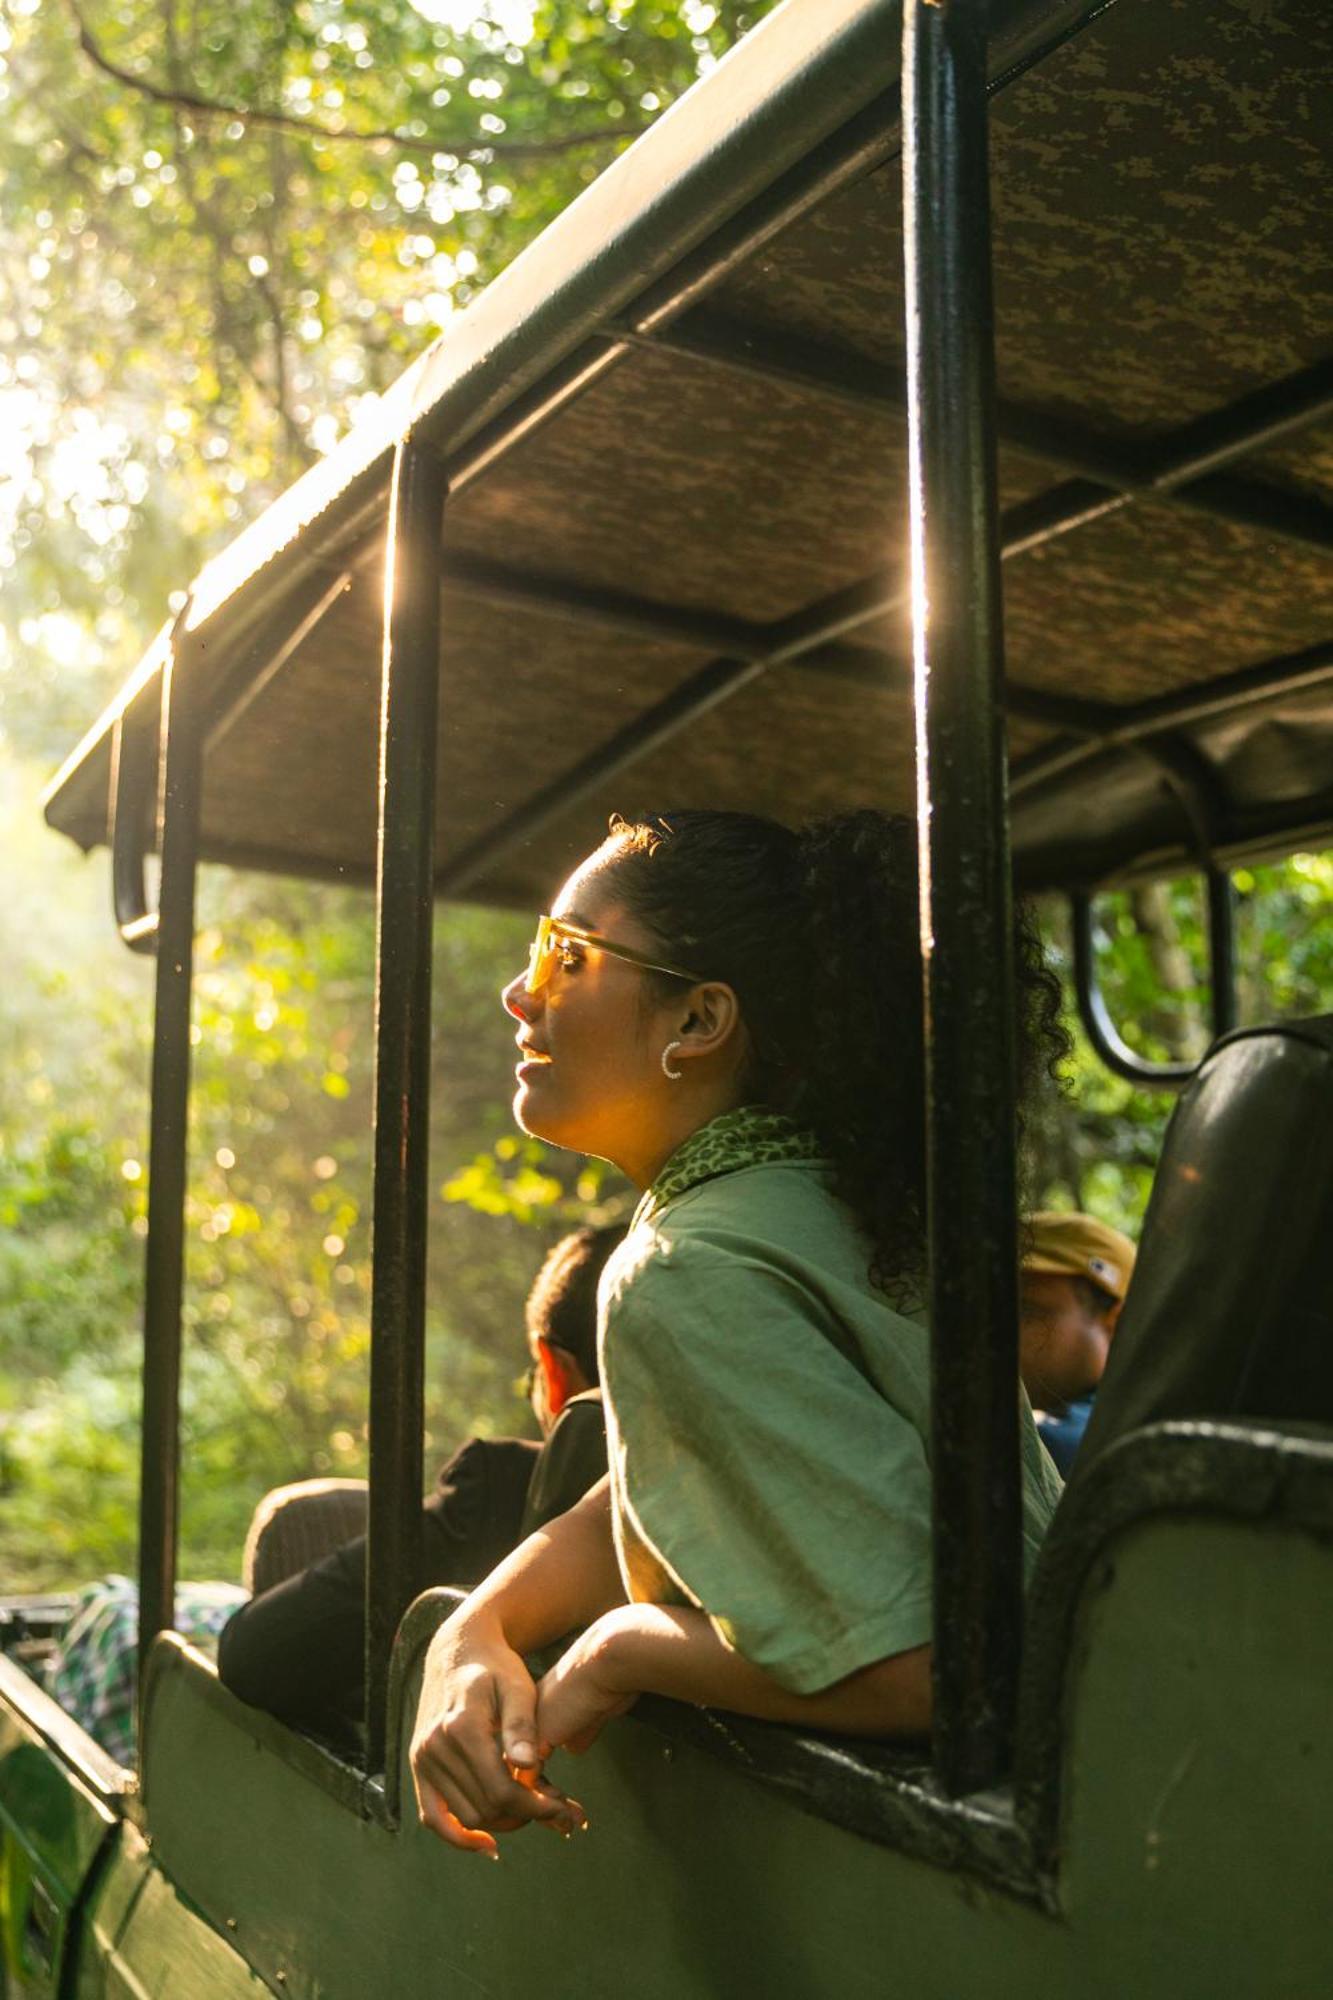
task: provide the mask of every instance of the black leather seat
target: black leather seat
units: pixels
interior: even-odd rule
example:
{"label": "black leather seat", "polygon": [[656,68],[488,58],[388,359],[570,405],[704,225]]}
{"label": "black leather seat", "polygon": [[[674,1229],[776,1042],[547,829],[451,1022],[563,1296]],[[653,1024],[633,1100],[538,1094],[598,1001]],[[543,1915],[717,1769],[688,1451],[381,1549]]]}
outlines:
{"label": "black leather seat", "polygon": [[1182,1095],[1171,1120],[1143,1229],[1136,1270],[1074,1473],[1075,1480],[1118,1438],[1147,1424],[1174,1418],[1219,1417],[1333,1423],[1333,1014],[1311,1020],[1235,1032],[1215,1044]]}

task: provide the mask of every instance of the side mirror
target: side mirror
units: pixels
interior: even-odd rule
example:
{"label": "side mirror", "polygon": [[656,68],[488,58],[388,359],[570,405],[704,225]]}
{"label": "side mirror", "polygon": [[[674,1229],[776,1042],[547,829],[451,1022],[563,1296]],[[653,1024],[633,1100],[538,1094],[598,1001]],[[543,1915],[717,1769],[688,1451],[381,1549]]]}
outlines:
{"label": "side mirror", "polygon": [[[1197,1063],[1157,1063],[1144,1058],[1124,1041],[1110,1014],[1098,979],[1094,933],[1093,893],[1084,891],[1071,894],[1070,903],[1075,999],[1082,1024],[1097,1055],[1110,1071],[1130,1082],[1157,1089],[1179,1089],[1194,1075]],[[1212,1040],[1230,1031],[1237,1021],[1234,893],[1229,872],[1210,864],[1204,871],[1207,923]]]}

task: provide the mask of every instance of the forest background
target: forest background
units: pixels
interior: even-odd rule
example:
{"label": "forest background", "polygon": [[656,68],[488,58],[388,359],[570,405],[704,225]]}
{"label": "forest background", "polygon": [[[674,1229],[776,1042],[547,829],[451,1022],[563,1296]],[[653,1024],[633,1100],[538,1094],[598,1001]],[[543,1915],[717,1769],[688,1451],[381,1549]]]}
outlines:
{"label": "forest background", "polygon": [[[41,823],[40,789],[116,688],[200,564],[343,433],[466,301],[773,3],[766,0],[46,0],[0,0],[0,568],[0,833],[7,869],[0,924],[0,1591],[59,1586],[134,1563],[151,968],[114,939],[106,854],[83,859]],[[203,876],[197,986],[184,1401],[184,1573],[234,1577],[251,1504],[268,1485],[309,1473],[365,1470],[374,916],[364,895],[207,870]],[[545,1247],[574,1220],[627,1214],[629,1192],[610,1172],[516,1137],[508,1114],[513,1044],[494,997],[527,945],[521,920],[465,908],[442,910],[437,928],[426,1467],[466,1435],[531,1429],[516,1383],[525,1363],[521,1301]],[[1135,1091],[1102,1072],[1080,1039],[1061,1094],[1052,1090],[1030,1130],[1029,1191],[1040,1204],[1088,1208],[1133,1231],[1145,1204],[1169,1099]],[[1105,899],[1101,926],[1105,990],[1129,1040],[1151,1055],[1197,1054],[1206,1036],[1198,887],[1184,882]],[[1239,872],[1243,1019],[1333,1007],[1332,854]],[[1042,912],[1056,960],[1068,958],[1060,911]]]}

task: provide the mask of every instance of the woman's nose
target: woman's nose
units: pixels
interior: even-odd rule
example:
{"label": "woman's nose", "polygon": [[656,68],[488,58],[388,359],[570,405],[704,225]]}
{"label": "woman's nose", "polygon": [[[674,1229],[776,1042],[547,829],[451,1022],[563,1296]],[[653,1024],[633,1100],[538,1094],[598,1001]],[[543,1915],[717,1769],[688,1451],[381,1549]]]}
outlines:
{"label": "woman's nose", "polygon": [[502,1005],[510,1016],[526,1024],[530,1024],[538,1010],[534,1003],[535,996],[528,993],[526,987],[526,973],[520,973],[503,988],[500,996]]}

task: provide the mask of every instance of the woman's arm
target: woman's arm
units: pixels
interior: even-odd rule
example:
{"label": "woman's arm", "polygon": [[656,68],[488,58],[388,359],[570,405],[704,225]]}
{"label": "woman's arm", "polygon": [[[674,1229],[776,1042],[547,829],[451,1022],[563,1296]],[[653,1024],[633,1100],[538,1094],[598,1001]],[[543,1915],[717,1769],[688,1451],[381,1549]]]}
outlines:
{"label": "woman's arm", "polygon": [[706,1616],[694,1609],[635,1603],[614,1608],[582,1635],[543,1679],[538,1692],[537,1726],[542,1744],[586,1748],[607,1718],[624,1710],[639,1693],[650,1692],[757,1717],[866,1737],[922,1736],[929,1733],[931,1717],[931,1649],[928,1644],[875,1662],[814,1694],[795,1694],[724,1643]]}
{"label": "woman's arm", "polygon": [[604,1480],[575,1507],[530,1537],[487,1578],[436,1634],[428,1651],[410,1758],[421,1820],[452,1845],[499,1856],[491,1831],[511,1830],[534,1819],[550,1822],[563,1832],[584,1821],[581,1807],[539,1778],[536,1690],[521,1656],[599,1618],[624,1599],[611,1532],[609,1481]]}

